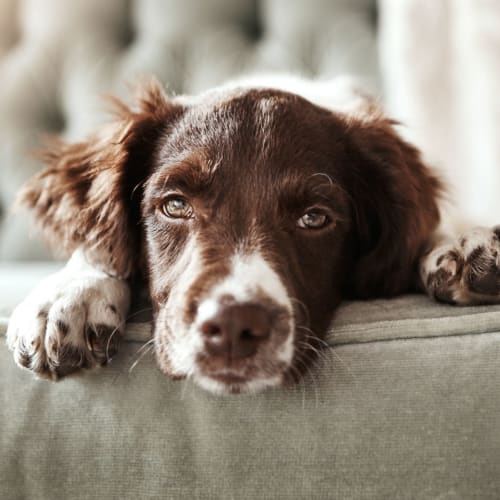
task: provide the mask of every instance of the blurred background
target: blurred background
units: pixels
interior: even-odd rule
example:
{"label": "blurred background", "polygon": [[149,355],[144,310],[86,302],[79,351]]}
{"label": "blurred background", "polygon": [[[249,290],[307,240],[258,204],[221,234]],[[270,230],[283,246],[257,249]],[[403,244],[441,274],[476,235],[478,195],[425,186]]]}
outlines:
{"label": "blurred background", "polygon": [[106,117],[101,95],[111,93],[124,97],[134,80],[154,73],[172,93],[192,93],[239,75],[258,72],[290,72],[321,80],[348,73],[359,78],[368,90],[381,98],[391,114],[408,126],[407,134],[425,151],[426,158],[447,172],[467,216],[473,219],[488,214],[494,224],[500,222],[497,212],[500,183],[500,1],[494,0],[272,0],[0,0],[0,261],[6,262],[48,259],[49,253],[36,238],[31,238],[26,215],[12,216],[8,213],[18,187],[41,166],[29,156],[40,144],[42,133],[58,133],[69,139],[78,139]]}

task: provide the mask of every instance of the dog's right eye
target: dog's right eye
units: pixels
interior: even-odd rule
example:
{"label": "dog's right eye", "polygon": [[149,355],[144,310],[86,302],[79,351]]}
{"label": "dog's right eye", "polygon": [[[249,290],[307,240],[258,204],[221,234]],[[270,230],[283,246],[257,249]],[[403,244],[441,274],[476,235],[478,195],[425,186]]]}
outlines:
{"label": "dog's right eye", "polygon": [[174,218],[191,218],[193,215],[193,209],[191,205],[187,201],[187,200],[180,196],[172,196],[165,201],[162,206],[162,211],[167,217]]}

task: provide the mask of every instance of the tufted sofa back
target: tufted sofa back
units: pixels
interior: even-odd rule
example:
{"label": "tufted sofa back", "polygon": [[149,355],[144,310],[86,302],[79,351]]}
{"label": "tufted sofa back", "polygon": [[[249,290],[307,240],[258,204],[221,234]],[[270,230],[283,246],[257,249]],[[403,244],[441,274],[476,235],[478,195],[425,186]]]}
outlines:
{"label": "tufted sofa back", "polygon": [[377,76],[374,0],[46,0],[0,0],[0,260],[46,259],[50,254],[36,237],[29,238],[29,223],[26,215],[9,215],[16,191],[26,178],[41,167],[29,153],[39,147],[43,133],[58,133],[69,139],[78,139],[100,121],[106,118],[102,95],[109,93],[126,96],[129,85],[139,78],[156,74],[171,92],[196,92],[238,74],[259,71],[291,71],[310,76],[328,77],[347,72],[358,75],[376,86]]}

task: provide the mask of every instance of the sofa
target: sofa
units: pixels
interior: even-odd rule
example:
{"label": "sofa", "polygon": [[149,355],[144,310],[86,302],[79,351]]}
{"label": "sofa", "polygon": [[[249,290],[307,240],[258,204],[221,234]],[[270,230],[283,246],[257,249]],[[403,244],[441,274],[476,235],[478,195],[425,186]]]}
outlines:
{"label": "sofa", "polygon": [[[0,498],[8,500],[35,499],[146,499],[150,498],[251,499],[500,499],[500,306],[455,307],[439,304],[420,294],[389,299],[344,303],[336,313],[326,338],[328,346],[300,384],[255,395],[214,396],[185,381],[171,381],[159,371],[147,343],[151,335],[151,323],[146,312],[131,317],[119,353],[108,366],[54,383],[34,379],[29,372],[17,368],[3,340],[0,345]],[[395,105],[396,71],[388,75],[386,50],[379,45],[393,22],[386,14],[395,2],[362,0],[183,0],[72,0],[0,0],[0,335],[4,337],[11,311],[40,279],[62,267],[31,230],[27,214],[10,212],[17,188],[41,166],[30,153],[39,147],[44,133],[57,133],[76,140],[105,118],[102,94],[126,96],[129,84],[154,72],[171,92],[195,92],[239,74],[260,71],[291,71],[322,79],[344,73],[355,74],[373,92]]]}

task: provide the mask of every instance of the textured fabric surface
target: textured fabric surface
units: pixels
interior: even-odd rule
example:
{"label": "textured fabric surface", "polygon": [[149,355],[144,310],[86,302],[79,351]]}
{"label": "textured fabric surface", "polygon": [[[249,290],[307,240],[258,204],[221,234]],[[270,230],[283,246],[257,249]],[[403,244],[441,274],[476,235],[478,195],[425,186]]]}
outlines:
{"label": "textured fabric surface", "polygon": [[267,71],[294,72],[323,79],[348,72],[364,79],[369,87],[376,88],[378,79],[375,34],[375,0],[262,0],[105,0],[0,0],[0,260],[21,260],[48,257],[48,251],[35,239],[29,242],[27,216],[7,217],[15,193],[24,180],[41,167],[29,154],[40,146],[41,133],[59,133],[71,140],[77,140],[107,117],[103,94],[129,95],[131,83],[155,73],[171,92],[196,92],[241,74]]}
{"label": "textured fabric surface", "polygon": [[159,373],[148,355],[131,370],[141,344],[128,342],[112,365],[95,373],[57,383],[34,381],[28,373],[16,369],[4,345],[0,348],[0,497],[14,500],[63,498],[80,499],[192,498],[209,499],[305,499],[351,498],[356,499],[498,499],[500,495],[500,402],[497,391],[500,384],[500,333],[374,342],[338,346],[327,353],[321,364],[302,385],[286,390],[277,390],[254,396],[214,397],[185,382],[172,382]]}
{"label": "textured fabric surface", "polygon": [[424,296],[406,296],[391,300],[345,303],[338,311],[327,339],[330,346],[304,381],[296,387],[250,396],[215,397],[198,389],[190,382],[173,382],[160,373],[150,352],[143,355],[142,345],[150,338],[150,323],[130,324],[119,354],[108,367],[56,383],[34,380],[30,374],[17,368],[3,340],[0,344],[0,498],[16,499],[237,498],[476,499],[497,499],[500,495],[500,362],[500,306],[460,308],[436,304]]}

